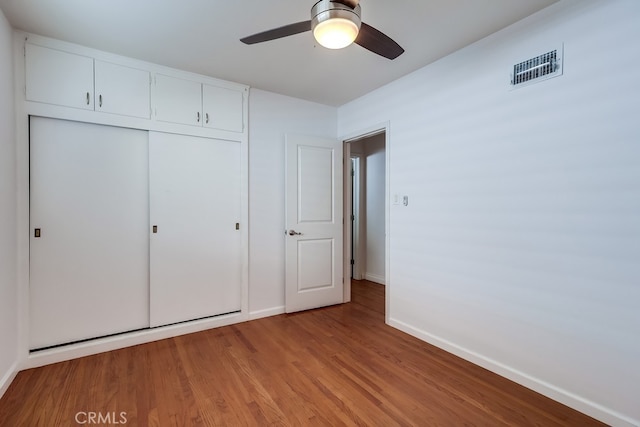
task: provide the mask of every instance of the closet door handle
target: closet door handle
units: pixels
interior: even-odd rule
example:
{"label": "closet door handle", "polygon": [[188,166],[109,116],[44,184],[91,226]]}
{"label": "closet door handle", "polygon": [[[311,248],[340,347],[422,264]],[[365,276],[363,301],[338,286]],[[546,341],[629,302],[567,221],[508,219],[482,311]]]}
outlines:
{"label": "closet door handle", "polygon": [[90,93],[88,92],[86,92],[86,105],[89,105],[90,103]]}
{"label": "closet door handle", "polygon": [[102,96],[100,93],[99,98],[99,107],[102,107]]}
{"label": "closet door handle", "polygon": [[200,112],[197,112],[197,122],[200,123]]}
{"label": "closet door handle", "polygon": [[209,115],[207,112],[205,115],[205,123],[208,124],[209,122]]}

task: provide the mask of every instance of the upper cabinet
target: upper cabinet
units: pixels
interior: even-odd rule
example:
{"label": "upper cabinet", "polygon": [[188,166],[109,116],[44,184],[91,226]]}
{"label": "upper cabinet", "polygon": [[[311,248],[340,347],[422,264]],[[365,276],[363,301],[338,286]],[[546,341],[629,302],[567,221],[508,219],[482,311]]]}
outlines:
{"label": "upper cabinet", "polygon": [[248,138],[248,86],[111,54],[34,35],[29,35],[25,37],[24,61],[25,105],[27,114],[75,120],[196,136],[220,138],[239,142]]}
{"label": "upper cabinet", "polygon": [[25,48],[26,64],[26,100],[32,101],[143,118],[150,118],[150,73],[145,71],[93,59],[93,58],[27,43]]}
{"label": "upper cabinet", "polygon": [[25,51],[26,61],[26,100],[91,110],[94,109],[94,68],[93,58],[60,51],[26,43]]}
{"label": "upper cabinet", "polygon": [[240,133],[244,131],[244,102],[243,89],[222,87],[160,74],[156,74],[155,79],[154,100],[155,118],[160,121],[198,126],[227,131]]}
{"label": "upper cabinet", "polygon": [[203,84],[203,107],[204,121],[203,125],[207,127],[237,132],[243,132],[244,128],[243,111],[243,91]]}
{"label": "upper cabinet", "polygon": [[150,72],[123,66],[103,61],[95,60],[95,110],[104,112],[150,119]]}
{"label": "upper cabinet", "polygon": [[202,95],[201,83],[193,81],[157,74],[155,78],[154,105],[154,111],[156,120],[167,122],[201,126],[202,120],[202,103],[201,99]]}

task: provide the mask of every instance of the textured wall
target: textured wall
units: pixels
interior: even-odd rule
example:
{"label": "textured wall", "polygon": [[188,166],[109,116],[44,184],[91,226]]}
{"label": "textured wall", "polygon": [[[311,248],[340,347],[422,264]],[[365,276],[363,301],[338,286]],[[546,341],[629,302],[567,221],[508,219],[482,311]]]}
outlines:
{"label": "textured wall", "polygon": [[13,372],[18,355],[17,346],[17,337],[18,331],[17,320],[16,241],[16,166],[14,105],[12,29],[0,10],[0,392]]}
{"label": "textured wall", "polygon": [[284,309],[284,281],[285,247],[284,235],[285,221],[285,172],[284,167],[285,145],[285,134],[294,133],[336,138],[337,108],[323,105],[275,94],[270,92],[252,89],[249,104],[249,133],[250,137],[249,152],[249,192],[249,220],[250,224],[249,239],[250,255],[249,288],[249,309],[253,317],[281,313]]}
{"label": "textured wall", "polygon": [[[502,31],[338,109],[338,135],[348,135],[389,120],[390,192],[409,196],[409,206],[390,206],[390,323],[612,424],[640,424],[640,370],[636,369],[640,354],[640,224],[640,80],[637,73],[640,68],[640,2],[633,0],[565,0]],[[564,42],[564,76],[515,90],[508,89],[511,64],[543,53]]]}
{"label": "textured wall", "polygon": [[366,254],[366,264],[365,279],[384,284],[385,276],[385,189],[385,134],[380,134],[364,140],[363,146],[366,160]]}

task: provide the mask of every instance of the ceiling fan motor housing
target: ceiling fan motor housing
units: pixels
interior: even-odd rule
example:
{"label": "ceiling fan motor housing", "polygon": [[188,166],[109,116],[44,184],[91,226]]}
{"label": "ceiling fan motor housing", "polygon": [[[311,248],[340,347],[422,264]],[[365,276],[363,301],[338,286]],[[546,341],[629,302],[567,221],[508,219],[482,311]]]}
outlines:
{"label": "ceiling fan motor housing", "polygon": [[321,23],[330,19],[339,18],[348,20],[354,23],[358,29],[361,27],[361,8],[359,4],[352,8],[342,3],[328,0],[320,0],[311,8],[311,27],[312,31],[315,30],[316,26]]}

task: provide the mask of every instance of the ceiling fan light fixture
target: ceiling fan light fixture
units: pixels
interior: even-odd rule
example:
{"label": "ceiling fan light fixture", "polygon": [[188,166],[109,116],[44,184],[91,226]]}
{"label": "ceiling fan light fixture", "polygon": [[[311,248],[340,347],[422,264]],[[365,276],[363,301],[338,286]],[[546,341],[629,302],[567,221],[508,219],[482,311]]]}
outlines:
{"label": "ceiling fan light fixture", "polygon": [[319,44],[330,49],[341,49],[348,46],[353,43],[359,32],[361,24],[360,11],[360,6],[358,5],[353,9],[341,3],[325,0],[321,0],[315,4],[312,10],[312,26],[314,37]]}
{"label": "ceiling fan light fixture", "polygon": [[318,24],[314,29],[314,37],[319,44],[330,49],[341,49],[346,47],[353,43],[358,34],[359,28],[352,21],[342,18],[332,18]]}

